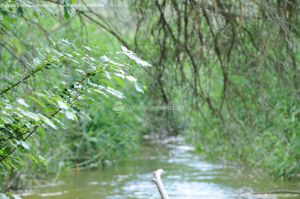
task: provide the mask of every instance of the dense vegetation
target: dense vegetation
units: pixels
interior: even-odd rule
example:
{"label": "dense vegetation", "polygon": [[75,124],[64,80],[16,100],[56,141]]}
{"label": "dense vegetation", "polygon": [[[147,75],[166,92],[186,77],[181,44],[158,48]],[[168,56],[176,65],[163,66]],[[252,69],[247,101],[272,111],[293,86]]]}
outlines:
{"label": "dense vegetation", "polygon": [[[251,166],[265,169],[277,177],[298,178],[300,173],[300,97],[299,4],[295,0],[261,1],[224,1],[164,0],[142,1],[136,0],[104,2],[108,5],[122,5],[122,12],[118,6],[112,6],[113,13],[97,10],[84,3],[78,5],[76,0],[3,1],[0,8],[0,76],[1,80],[0,89],[0,183],[1,191],[13,190],[24,186],[25,179],[41,181],[46,174],[59,174],[62,169],[78,167],[98,167],[126,154],[138,145],[141,133],[156,133],[162,135],[184,134],[195,144],[200,152],[204,152],[211,158],[237,161]],[[140,56],[152,63],[152,67],[128,49],[132,49]],[[114,13],[121,13],[127,17],[120,18]],[[136,107],[131,109],[122,110],[132,106]]]}
{"label": "dense vegetation", "polygon": [[161,91],[149,95],[156,102],[158,98],[160,103],[185,106],[185,115],[175,113],[170,117],[168,128],[172,131],[183,128],[201,151],[209,152],[210,156],[219,159],[239,160],[250,165],[266,168],[276,176],[299,177],[300,169],[300,114],[299,110],[300,100],[300,63],[299,38],[300,30],[299,3],[293,0],[279,1],[233,1],[155,0],[153,1],[132,1],[132,9],[136,11],[138,18],[138,23],[135,36],[135,45],[137,50],[147,53],[154,64],[152,73],[154,89]]}
{"label": "dense vegetation", "polygon": [[[133,150],[138,142],[140,129],[139,120],[140,115],[135,111],[117,112],[112,109],[117,101],[122,100],[129,105],[135,101],[143,91],[142,86],[133,75],[138,66],[146,67],[151,66],[125,47],[116,42],[115,38],[100,28],[101,24],[88,20],[93,13],[73,10],[69,4],[51,9],[42,6],[42,1],[36,3],[37,9],[31,9],[29,2],[4,1],[1,7],[1,84],[0,147],[0,185],[3,191],[15,189],[23,186],[30,179],[43,178],[45,173],[59,174],[61,169],[72,167],[96,167],[125,154],[129,150]],[[17,4],[17,8],[10,6]]]}

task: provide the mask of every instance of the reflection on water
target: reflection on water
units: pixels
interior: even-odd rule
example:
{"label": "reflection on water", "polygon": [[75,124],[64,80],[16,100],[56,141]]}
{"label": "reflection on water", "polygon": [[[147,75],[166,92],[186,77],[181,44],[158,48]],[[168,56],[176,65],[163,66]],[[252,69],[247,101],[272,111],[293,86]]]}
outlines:
{"label": "reflection on water", "polygon": [[[174,139],[169,143],[152,143],[149,141],[144,144],[139,152],[124,160],[118,162],[109,167],[98,170],[90,171],[83,171],[65,174],[60,177],[58,184],[40,188],[34,188],[22,194],[25,199],[49,198],[54,199],[93,199],[97,198],[102,199],[156,199],[160,198],[157,190],[152,180],[152,171],[162,167],[165,171],[162,177],[166,188],[169,194],[171,199],[192,199],[211,198],[215,199],[236,198],[259,198],[258,196],[254,197],[251,193],[256,192],[264,192],[274,190],[299,190],[300,184],[288,182],[275,182],[269,179],[264,176],[251,174],[232,165],[218,165],[207,162],[199,155],[195,154],[193,147],[185,145],[182,139]],[[272,198],[276,198],[274,194]]]}

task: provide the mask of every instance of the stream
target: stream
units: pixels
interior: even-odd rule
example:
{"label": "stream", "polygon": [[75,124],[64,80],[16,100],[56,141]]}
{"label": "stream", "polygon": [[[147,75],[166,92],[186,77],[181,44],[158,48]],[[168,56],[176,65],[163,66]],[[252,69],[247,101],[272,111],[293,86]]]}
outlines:
{"label": "stream", "polygon": [[126,159],[118,161],[111,165],[101,169],[95,170],[85,170],[70,172],[64,174],[60,176],[57,183],[46,186],[32,188],[22,192],[21,196],[25,199],[37,199],[41,198],[58,199],[159,199],[160,197],[155,185],[151,180],[153,171],[159,168],[165,169],[162,178],[166,189],[171,199],[207,199],[211,198],[216,199],[239,198],[300,198],[300,195],[292,194],[254,194],[254,192],[267,192],[277,190],[283,190],[300,191],[300,182],[275,181],[268,177],[248,171],[237,166],[228,164],[224,165],[216,164],[207,161],[200,155],[195,153],[194,148],[186,144],[183,139],[179,138],[168,139],[168,142],[155,142],[147,140],[143,142],[139,152],[133,154]]}

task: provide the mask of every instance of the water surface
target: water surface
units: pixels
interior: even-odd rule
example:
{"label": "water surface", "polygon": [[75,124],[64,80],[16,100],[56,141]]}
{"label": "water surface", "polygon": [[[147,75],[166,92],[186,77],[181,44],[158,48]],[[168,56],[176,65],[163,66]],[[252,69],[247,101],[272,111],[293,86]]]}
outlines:
{"label": "water surface", "polygon": [[279,197],[275,195],[253,195],[254,192],[266,192],[276,190],[300,190],[300,182],[295,183],[282,181],[275,181],[261,174],[254,174],[233,165],[222,165],[214,164],[204,160],[202,156],[195,153],[194,148],[185,144],[182,139],[175,139],[170,142],[164,142],[156,143],[148,141],[143,144],[139,152],[131,155],[128,159],[119,161],[108,167],[96,170],[79,171],[68,173],[60,176],[57,183],[47,186],[33,188],[22,193],[24,199],[36,199],[40,198],[59,199],[146,199],[156,199],[160,198],[157,190],[153,182],[151,182],[153,171],[162,167],[165,171],[162,176],[166,188],[171,199],[202,199],[211,198],[215,199],[240,198],[298,198],[299,195],[291,195],[283,194]]}

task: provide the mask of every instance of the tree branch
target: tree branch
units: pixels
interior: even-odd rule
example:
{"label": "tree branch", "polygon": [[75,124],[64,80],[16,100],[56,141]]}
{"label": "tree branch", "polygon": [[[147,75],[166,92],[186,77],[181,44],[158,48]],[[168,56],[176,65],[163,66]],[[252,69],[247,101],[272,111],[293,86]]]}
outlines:
{"label": "tree branch", "polygon": [[154,178],[152,180],[156,185],[158,189],[161,196],[161,199],[169,199],[168,195],[164,187],[163,183],[161,179],[161,175],[163,172],[163,170],[161,169],[157,169],[159,170],[154,171],[153,176],[154,174]]}

